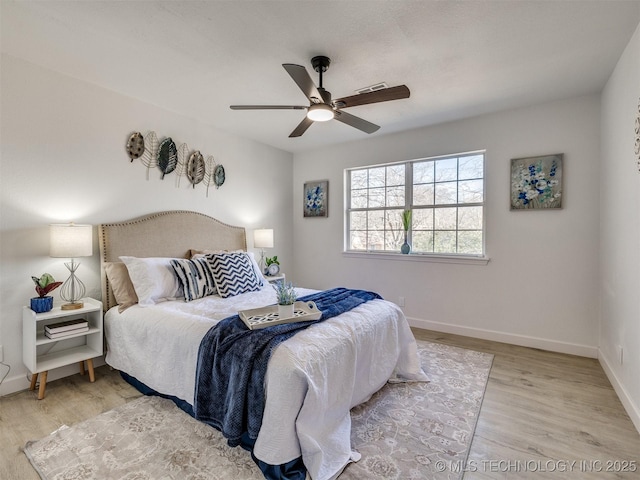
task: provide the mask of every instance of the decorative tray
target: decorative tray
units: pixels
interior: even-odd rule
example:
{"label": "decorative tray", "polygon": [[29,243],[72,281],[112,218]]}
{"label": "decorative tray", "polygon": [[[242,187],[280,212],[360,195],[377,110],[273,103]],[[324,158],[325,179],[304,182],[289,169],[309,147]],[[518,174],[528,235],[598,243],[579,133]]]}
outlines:
{"label": "decorative tray", "polygon": [[270,326],[288,323],[316,320],[320,319],[322,313],[313,301],[306,302],[300,301],[294,302],[294,313],[293,317],[281,318],[278,313],[278,306],[276,305],[241,311],[238,312],[239,316],[250,330],[265,328]]}

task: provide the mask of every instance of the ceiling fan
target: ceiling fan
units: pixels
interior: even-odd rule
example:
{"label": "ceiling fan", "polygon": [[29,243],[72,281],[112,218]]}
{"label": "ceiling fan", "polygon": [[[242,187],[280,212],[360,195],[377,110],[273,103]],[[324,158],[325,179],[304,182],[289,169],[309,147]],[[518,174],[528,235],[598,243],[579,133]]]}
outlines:
{"label": "ceiling fan", "polygon": [[316,56],[311,59],[311,63],[315,71],[319,73],[319,87],[316,86],[304,67],[296,64],[283,64],[283,66],[310,102],[309,106],[261,105],[230,105],[231,110],[256,110],[265,109],[282,110],[286,109],[307,110],[306,116],[288,137],[299,137],[316,121],[326,121],[334,119],[370,134],[378,130],[379,126],[341,110],[345,108],[406,98],[410,97],[410,91],[406,85],[391,87],[332,100],[330,92],[323,88],[323,73],[327,71],[331,60],[325,56]]}

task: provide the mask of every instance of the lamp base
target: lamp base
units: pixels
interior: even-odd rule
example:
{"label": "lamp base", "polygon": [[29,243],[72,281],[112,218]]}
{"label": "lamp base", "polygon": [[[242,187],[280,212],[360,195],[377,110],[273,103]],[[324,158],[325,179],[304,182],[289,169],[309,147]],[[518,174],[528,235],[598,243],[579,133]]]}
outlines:
{"label": "lamp base", "polygon": [[83,308],[84,305],[83,302],[75,302],[73,303],[68,303],[61,305],[61,310],[74,310],[78,309]]}

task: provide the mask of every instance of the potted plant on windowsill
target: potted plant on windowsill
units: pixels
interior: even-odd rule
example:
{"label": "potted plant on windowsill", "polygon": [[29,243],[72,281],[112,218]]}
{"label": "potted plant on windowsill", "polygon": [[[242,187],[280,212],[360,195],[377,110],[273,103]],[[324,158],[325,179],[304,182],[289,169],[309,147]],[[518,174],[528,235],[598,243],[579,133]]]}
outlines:
{"label": "potted plant on windowsill", "polygon": [[401,247],[401,253],[406,254],[410,253],[411,247],[407,241],[408,235],[408,231],[411,225],[412,221],[412,210],[404,210],[402,214],[402,220],[404,232],[404,242]]}
{"label": "potted plant on windowsill", "polygon": [[53,297],[47,295],[62,284],[62,282],[56,282],[54,278],[48,273],[44,273],[40,278],[33,276],[31,277],[35,284],[35,289],[39,296],[31,298],[30,303],[30,307],[34,312],[39,313],[50,311],[53,307]]}
{"label": "potted plant on windowsill", "polygon": [[297,298],[297,293],[292,283],[288,283],[281,281],[272,286],[276,291],[278,306],[278,314],[280,318],[290,318],[294,316],[294,304]]}

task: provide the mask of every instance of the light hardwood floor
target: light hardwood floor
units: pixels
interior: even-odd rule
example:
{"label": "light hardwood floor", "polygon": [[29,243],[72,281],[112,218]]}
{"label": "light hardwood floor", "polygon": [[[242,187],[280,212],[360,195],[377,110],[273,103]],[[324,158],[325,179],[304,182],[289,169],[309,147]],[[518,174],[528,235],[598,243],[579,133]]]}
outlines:
{"label": "light hardwood floor", "polygon": [[[495,356],[479,419],[471,447],[465,480],[488,479],[508,479],[618,478],[631,480],[640,478],[640,436],[629,419],[597,360],[549,352],[488,341],[415,329],[417,339],[447,344],[490,353]],[[84,377],[77,375],[48,383],[46,399],[38,401],[34,392],[26,391],[0,398],[0,480],[38,480],[37,475],[20,449],[27,441],[41,438],[64,424],[71,425],[132,400],[141,395],[120,378],[119,374],[104,366],[96,369],[96,382],[92,384]],[[635,472],[620,472],[625,462],[635,462]],[[447,465],[446,469],[456,469],[459,465]],[[613,471],[604,473],[608,466]]]}
{"label": "light hardwood floor", "polygon": [[[611,478],[640,479],[640,437],[597,360],[460,336],[415,329],[414,333],[417,339],[438,342],[493,354],[494,359],[478,422],[470,450],[469,459],[464,479],[516,479]],[[623,464],[615,462],[634,462],[623,472]]]}

